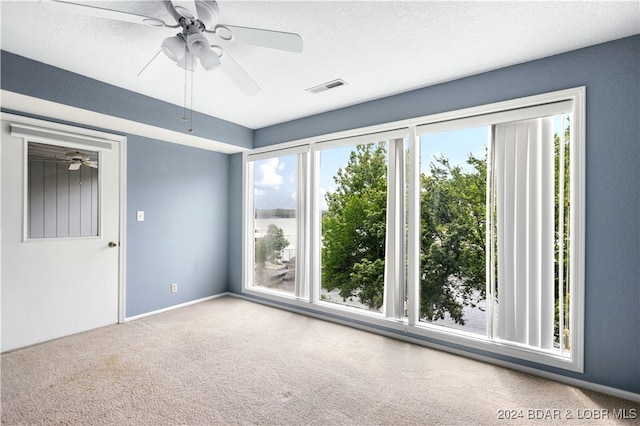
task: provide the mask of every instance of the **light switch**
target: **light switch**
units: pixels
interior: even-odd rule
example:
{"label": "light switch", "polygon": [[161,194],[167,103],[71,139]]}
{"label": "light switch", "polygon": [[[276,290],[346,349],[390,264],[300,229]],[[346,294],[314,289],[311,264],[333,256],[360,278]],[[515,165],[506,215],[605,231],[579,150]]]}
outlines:
{"label": "light switch", "polygon": [[137,211],[137,221],[144,221],[144,211]]}

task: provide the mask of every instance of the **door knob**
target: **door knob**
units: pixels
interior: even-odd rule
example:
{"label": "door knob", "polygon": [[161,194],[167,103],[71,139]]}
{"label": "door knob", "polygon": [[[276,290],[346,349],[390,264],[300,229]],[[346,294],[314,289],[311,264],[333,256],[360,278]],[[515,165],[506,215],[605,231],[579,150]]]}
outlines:
{"label": "door knob", "polygon": [[118,243],[112,241],[108,243],[108,246],[114,248],[112,247],[117,247],[118,245]]}

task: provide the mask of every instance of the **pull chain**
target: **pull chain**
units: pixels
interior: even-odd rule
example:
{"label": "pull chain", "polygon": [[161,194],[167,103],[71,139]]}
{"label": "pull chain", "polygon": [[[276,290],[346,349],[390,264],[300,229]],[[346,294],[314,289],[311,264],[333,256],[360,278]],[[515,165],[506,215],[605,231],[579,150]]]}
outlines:
{"label": "pull chain", "polygon": [[186,122],[188,119],[186,115],[187,103],[187,71],[188,73],[187,66],[187,56],[189,53],[186,44],[185,45],[185,64],[184,71],[185,69],[184,78],[184,91],[183,108],[183,112],[182,121]]}
{"label": "pull chain", "polygon": [[194,57],[195,56],[191,55],[191,89],[190,110],[190,125],[188,131],[190,133],[194,133],[193,124],[193,110],[194,90],[194,83],[195,77],[194,79],[195,70],[194,61]]}
{"label": "pull chain", "polygon": [[[184,77],[184,86],[183,109],[183,115],[181,120],[185,122],[189,121],[189,126],[188,133],[194,133],[193,124],[193,115],[194,93],[194,75],[195,69],[194,62],[195,60],[193,55],[188,50],[186,43],[185,42],[185,47],[184,68],[185,72]],[[190,83],[190,93],[189,117],[187,117],[187,90],[188,80]],[[191,72],[190,79],[188,79],[188,73]]]}

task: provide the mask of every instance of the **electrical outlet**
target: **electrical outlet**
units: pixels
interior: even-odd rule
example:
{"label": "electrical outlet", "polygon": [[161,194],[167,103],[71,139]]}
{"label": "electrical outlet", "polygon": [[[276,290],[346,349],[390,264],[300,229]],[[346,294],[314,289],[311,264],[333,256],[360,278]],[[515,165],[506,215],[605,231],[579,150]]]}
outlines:
{"label": "electrical outlet", "polygon": [[177,293],[178,289],[178,284],[176,283],[172,283],[171,286],[171,293]]}

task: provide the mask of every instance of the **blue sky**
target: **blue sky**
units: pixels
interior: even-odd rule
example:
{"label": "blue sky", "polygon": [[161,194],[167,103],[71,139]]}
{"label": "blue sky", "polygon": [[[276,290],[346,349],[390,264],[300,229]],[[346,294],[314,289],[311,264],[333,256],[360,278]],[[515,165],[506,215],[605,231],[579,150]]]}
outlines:
{"label": "blue sky", "polygon": [[[296,156],[292,155],[264,160],[256,161],[254,167],[255,190],[254,207],[258,209],[273,209],[277,208],[292,209],[296,208],[296,185],[297,165]],[[422,154],[421,171],[426,174],[429,169],[429,162],[433,160],[434,156],[442,154],[450,160],[452,164],[458,164],[464,168],[469,153],[479,156],[484,155],[487,136],[487,127],[476,128],[422,136],[420,140]],[[350,153],[356,146],[347,146],[338,148],[320,151],[320,192],[324,209],[324,194],[328,191],[333,191],[336,187],[333,178],[339,169],[344,167],[348,162]]]}
{"label": "blue sky", "polygon": [[466,162],[470,153],[479,158],[484,158],[485,154],[488,135],[488,126],[481,126],[483,127],[470,128],[440,133],[425,135],[420,137],[421,153],[421,173],[429,173],[429,162],[434,162],[436,156],[444,155],[444,157],[449,159],[451,165],[459,165],[462,169],[472,170]]}

